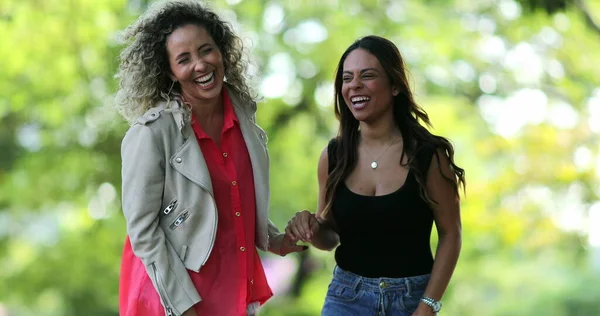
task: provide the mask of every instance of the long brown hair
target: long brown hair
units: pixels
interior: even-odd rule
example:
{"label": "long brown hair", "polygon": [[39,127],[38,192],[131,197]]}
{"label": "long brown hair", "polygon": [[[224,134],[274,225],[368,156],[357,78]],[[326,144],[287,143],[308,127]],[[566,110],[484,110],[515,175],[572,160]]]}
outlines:
{"label": "long brown hair", "polygon": [[403,140],[404,146],[400,160],[401,165],[405,155],[409,158],[407,164],[415,176],[420,188],[420,196],[431,205],[437,202],[430,199],[425,188],[426,176],[419,171],[416,153],[426,145],[433,145],[434,149],[443,149],[449,160],[456,179],[449,178],[440,171],[445,180],[452,184],[457,198],[459,198],[459,186],[465,187],[465,171],[454,163],[454,149],[452,145],[446,138],[432,134],[419,122],[423,122],[431,128],[431,123],[427,113],[414,100],[408,83],[405,66],[399,50],[390,40],[377,36],[367,36],[357,40],[349,46],[342,56],[338,64],[335,77],[335,114],[340,123],[335,147],[334,156],[328,158],[336,162],[326,182],[325,205],[321,215],[324,218],[328,218],[333,204],[333,196],[338,187],[349,175],[355,167],[358,161],[359,123],[355,118],[345,102],[341,91],[343,82],[342,77],[344,61],[351,52],[360,48],[369,52],[375,56],[385,70],[391,84],[397,87],[400,93],[393,98],[393,107],[394,119],[400,130]]}

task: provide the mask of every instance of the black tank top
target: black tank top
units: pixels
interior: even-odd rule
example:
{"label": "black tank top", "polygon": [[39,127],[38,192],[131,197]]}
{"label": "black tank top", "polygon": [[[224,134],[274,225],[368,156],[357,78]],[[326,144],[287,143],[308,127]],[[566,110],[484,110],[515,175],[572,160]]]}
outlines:
{"label": "black tank top", "polygon": [[[349,190],[344,182],[340,183],[333,196],[332,215],[341,241],[335,252],[336,263],[343,269],[365,277],[385,277],[398,278],[432,273],[433,259],[430,246],[430,238],[433,222],[432,208],[421,198],[420,190],[413,171],[410,170],[404,185],[394,192],[383,196],[366,196],[357,194]],[[417,162],[420,173],[426,176],[434,151],[433,145],[425,145],[417,149]],[[334,169],[336,141],[334,138],[328,145],[329,173]]]}

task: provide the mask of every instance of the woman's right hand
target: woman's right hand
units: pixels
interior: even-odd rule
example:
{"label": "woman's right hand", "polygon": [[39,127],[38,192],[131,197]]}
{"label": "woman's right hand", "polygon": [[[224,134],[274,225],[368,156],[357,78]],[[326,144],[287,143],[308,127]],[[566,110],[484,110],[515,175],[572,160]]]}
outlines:
{"label": "woman's right hand", "polygon": [[297,212],[293,218],[289,221],[285,230],[287,237],[294,242],[296,242],[300,240],[304,242],[310,242],[311,238],[319,232],[320,228],[320,224],[318,220],[315,215],[306,210],[302,210],[304,211]]}

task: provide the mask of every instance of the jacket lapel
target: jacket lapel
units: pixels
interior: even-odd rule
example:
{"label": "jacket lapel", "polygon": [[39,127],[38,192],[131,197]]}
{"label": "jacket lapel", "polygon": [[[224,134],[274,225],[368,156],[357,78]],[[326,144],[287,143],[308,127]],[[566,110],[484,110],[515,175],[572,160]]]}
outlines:
{"label": "jacket lapel", "polygon": [[246,145],[251,162],[253,174],[256,200],[257,216],[259,223],[266,222],[265,218],[269,205],[269,169],[268,156],[266,150],[259,137],[255,124],[251,119],[256,109],[255,104],[243,104],[238,95],[230,89],[230,97],[240,124],[241,131]]}
{"label": "jacket lapel", "polygon": [[[247,118],[243,119],[245,120],[240,120],[240,126],[245,143],[251,160],[254,178],[256,179],[259,173],[263,173],[265,168],[267,167],[267,159],[264,146],[261,144],[256,131],[253,123]],[[256,182],[255,186],[259,184]]]}
{"label": "jacket lapel", "polygon": [[170,163],[172,167],[191,181],[197,184],[212,194],[213,192],[212,183],[206,162],[198,143],[194,135],[190,124],[185,124],[182,128],[182,133],[185,140],[183,144],[170,159]]}

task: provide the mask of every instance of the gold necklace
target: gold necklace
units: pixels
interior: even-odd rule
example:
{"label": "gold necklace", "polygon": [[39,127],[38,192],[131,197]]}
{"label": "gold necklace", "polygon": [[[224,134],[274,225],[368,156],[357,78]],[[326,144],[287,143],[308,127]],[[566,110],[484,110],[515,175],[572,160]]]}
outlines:
{"label": "gold necklace", "polygon": [[[379,156],[377,159],[373,159],[373,160],[370,166],[374,170],[378,167],[378,163],[377,161],[384,155],[394,142],[396,138],[394,137],[383,152]],[[365,145],[365,150],[370,157],[373,158],[373,157],[369,152]]]}

